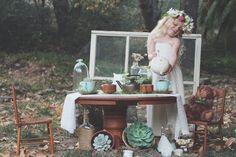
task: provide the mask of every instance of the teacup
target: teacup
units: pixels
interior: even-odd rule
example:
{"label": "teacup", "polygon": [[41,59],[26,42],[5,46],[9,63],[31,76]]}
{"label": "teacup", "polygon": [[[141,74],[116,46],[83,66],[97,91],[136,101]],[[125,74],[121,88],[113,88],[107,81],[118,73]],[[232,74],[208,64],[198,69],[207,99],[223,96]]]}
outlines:
{"label": "teacup", "polygon": [[170,81],[168,80],[162,79],[164,80],[158,80],[156,83],[156,90],[159,92],[168,92],[170,84]]}
{"label": "teacup", "polygon": [[174,151],[174,155],[178,156],[182,156],[183,154],[183,150],[181,149],[175,149]]}
{"label": "teacup", "polygon": [[95,90],[95,81],[94,81],[88,80],[90,81],[82,81],[80,82],[80,86],[79,91],[84,92],[91,92]]}

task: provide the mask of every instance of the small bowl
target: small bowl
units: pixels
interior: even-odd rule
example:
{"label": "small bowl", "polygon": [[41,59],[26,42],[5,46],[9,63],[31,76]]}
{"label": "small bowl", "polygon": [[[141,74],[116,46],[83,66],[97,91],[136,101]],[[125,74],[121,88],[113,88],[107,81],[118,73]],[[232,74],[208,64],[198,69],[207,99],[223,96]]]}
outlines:
{"label": "small bowl", "polygon": [[101,89],[104,93],[108,94],[111,94],[116,92],[116,85],[114,84],[103,84],[101,85]]}
{"label": "small bowl", "polygon": [[183,150],[181,149],[175,149],[174,151],[174,155],[178,156],[182,156],[183,154]]}
{"label": "small bowl", "polygon": [[128,150],[123,150],[123,157],[133,157],[134,152],[135,151],[131,150],[126,149]]}

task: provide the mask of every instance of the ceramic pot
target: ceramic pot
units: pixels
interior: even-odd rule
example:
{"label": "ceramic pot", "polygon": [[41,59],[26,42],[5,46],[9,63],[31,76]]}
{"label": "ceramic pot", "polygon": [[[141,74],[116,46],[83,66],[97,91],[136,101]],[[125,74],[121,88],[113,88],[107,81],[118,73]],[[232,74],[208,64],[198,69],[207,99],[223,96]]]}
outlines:
{"label": "ceramic pot", "polygon": [[158,80],[156,83],[156,90],[159,92],[167,92],[169,89],[170,81],[168,80]]}
{"label": "ceramic pot", "polygon": [[111,94],[116,92],[116,85],[114,84],[102,84],[101,87],[101,89],[104,93]]}
{"label": "ceramic pot", "polygon": [[90,80],[87,81],[86,79],[85,81],[81,81],[80,84],[79,91],[84,92],[93,92],[95,89],[95,83],[97,82]]}
{"label": "ceramic pot", "polygon": [[115,142],[114,138],[115,139],[113,135],[111,134],[113,133],[108,132],[108,131],[104,129],[99,131],[94,134],[91,140],[91,144],[92,148],[96,151],[106,151],[111,150],[114,146]]}
{"label": "ceramic pot", "polygon": [[140,92],[143,93],[152,93],[153,91],[153,85],[151,84],[141,84],[140,87]]}

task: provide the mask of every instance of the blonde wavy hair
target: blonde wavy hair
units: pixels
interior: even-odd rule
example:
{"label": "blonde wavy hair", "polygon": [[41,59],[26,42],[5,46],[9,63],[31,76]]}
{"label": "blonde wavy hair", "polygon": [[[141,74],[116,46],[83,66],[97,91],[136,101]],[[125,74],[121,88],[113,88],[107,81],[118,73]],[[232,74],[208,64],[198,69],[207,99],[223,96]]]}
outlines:
{"label": "blonde wavy hair", "polygon": [[166,32],[168,28],[167,28],[166,24],[170,19],[174,19],[171,17],[165,16],[160,20],[159,20],[156,26],[150,33],[149,38],[154,39],[159,38],[157,37],[163,36]]}
{"label": "blonde wavy hair", "polygon": [[[147,43],[148,46],[151,41],[152,41],[156,42],[158,38],[162,36],[166,33],[168,28],[166,24],[169,20],[176,19],[174,18],[169,16],[165,16],[160,20],[159,20],[156,26],[150,33],[148,36]],[[181,43],[180,49],[178,55],[179,53],[179,57],[183,55],[184,47]],[[178,37],[181,37],[183,32],[181,33],[180,33]]]}

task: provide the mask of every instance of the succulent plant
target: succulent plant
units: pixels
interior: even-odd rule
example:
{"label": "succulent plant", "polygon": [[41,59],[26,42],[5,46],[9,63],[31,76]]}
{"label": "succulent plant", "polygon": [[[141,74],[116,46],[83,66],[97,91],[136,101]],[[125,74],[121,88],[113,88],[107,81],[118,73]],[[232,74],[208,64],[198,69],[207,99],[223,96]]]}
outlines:
{"label": "succulent plant", "polygon": [[148,77],[143,77],[145,76],[138,78],[136,81],[136,83],[141,84],[151,84],[152,82],[152,78]]}
{"label": "succulent plant", "polygon": [[100,133],[94,138],[93,142],[93,146],[96,151],[106,151],[111,148],[112,142],[108,135],[102,134],[104,133]]}
{"label": "succulent plant", "polygon": [[127,128],[126,127],[124,131],[126,134],[126,136],[128,144],[134,148],[148,148],[152,146],[154,138],[154,136],[152,128],[148,127],[145,123],[136,121],[138,122],[136,122]]}
{"label": "succulent plant", "polygon": [[203,97],[196,97],[195,100],[196,103],[200,105],[205,105],[207,103],[207,99]]}

